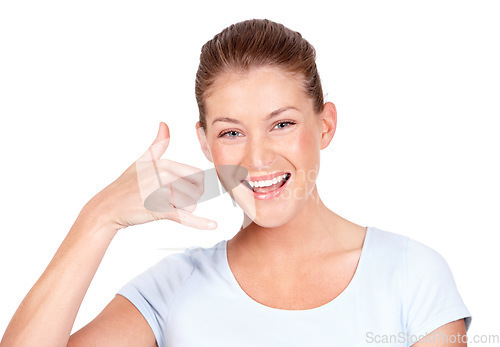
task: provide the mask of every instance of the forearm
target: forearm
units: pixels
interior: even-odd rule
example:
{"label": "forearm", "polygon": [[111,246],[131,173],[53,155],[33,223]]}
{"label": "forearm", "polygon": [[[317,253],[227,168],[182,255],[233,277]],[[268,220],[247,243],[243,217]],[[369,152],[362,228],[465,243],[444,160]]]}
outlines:
{"label": "forearm", "polygon": [[77,314],[84,297],[104,255],[117,230],[94,219],[85,209],[81,212],[44,272],[23,300],[8,326],[2,339],[1,346],[66,346]]}

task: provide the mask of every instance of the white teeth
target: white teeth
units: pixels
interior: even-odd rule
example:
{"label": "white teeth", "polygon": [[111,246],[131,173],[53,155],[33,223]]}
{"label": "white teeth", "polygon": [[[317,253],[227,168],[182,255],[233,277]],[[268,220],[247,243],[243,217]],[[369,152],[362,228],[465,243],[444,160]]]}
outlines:
{"label": "white teeth", "polygon": [[252,188],[257,187],[267,187],[282,181],[284,179],[285,179],[288,174],[283,174],[283,175],[276,177],[270,180],[252,181],[247,180],[248,183]]}

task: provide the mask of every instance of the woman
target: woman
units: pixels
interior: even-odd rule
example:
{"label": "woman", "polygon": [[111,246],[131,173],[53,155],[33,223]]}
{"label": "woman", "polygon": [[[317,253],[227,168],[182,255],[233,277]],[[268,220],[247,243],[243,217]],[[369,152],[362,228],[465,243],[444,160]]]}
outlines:
{"label": "woman", "polygon": [[86,291],[110,242],[121,228],[160,219],[168,219],[200,229],[214,228],[214,222],[191,214],[203,191],[203,175],[199,169],[160,158],[169,145],[169,129],[163,122],[151,147],[115,181],[86,204],[48,267],[21,304],[5,333],[2,345],[31,345],[182,346],[349,346],[388,342],[401,346],[429,344],[429,340],[416,341],[432,332],[441,334],[432,346],[445,346],[443,336],[464,335],[471,322],[471,317],[458,292],[446,261],[434,250],[407,237],[373,227],[362,227],[337,215],[323,204],[315,184],[320,164],[320,151],[328,146],[336,130],[337,118],[334,104],[324,101],[313,48],[300,34],[268,20],[249,20],[228,27],[203,46],[196,78],[196,94],[200,115],[196,130],[201,147],[208,160],[214,164],[220,181],[243,210],[245,217],[239,232],[229,241],[224,240],[209,248],[193,248],[167,257],[123,286],[115,297],[93,321],[70,337],[73,323]]}

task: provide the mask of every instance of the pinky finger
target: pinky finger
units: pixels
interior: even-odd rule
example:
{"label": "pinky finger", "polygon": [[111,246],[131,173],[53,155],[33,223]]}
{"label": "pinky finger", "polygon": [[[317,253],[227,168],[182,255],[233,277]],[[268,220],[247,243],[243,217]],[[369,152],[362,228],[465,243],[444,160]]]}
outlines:
{"label": "pinky finger", "polygon": [[209,230],[217,228],[217,223],[209,219],[204,218],[196,216],[187,211],[180,209],[176,209],[178,217],[178,221],[180,224],[199,229]]}

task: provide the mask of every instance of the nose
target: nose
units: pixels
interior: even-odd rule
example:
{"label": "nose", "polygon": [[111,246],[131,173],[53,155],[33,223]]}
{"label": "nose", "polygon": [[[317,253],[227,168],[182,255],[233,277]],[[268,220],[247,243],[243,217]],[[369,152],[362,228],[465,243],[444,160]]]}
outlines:
{"label": "nose", "polygon": [[268,138],[256,136],[246,141],[245,147],[245,160],[250,171],[254,170],[256,171],[265,170],[272,167],[274,163],[276,156],[276,152],[273,144]]}

